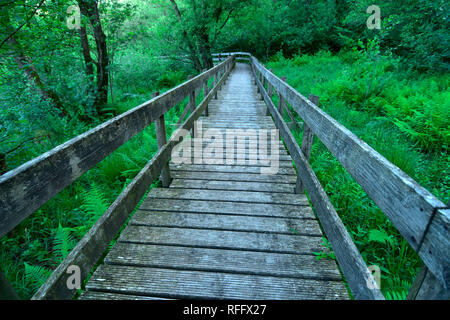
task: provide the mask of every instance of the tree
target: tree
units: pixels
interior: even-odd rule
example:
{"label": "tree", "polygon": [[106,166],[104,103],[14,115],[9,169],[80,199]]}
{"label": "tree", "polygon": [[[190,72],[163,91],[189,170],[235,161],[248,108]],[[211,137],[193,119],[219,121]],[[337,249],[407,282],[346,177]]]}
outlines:
{"label": "tree", "polygon": [[211,51],[224,28],[230,20],[244,5],[246,1],[229,0],[225,1],[215,0],[210,1],[200,0],[178,1],[183,5],[182,9],[175,0],[170,0],[176,20],[176,24],[181,32],[182,37],[181,41],[187,46],[190,58],[195,68],[199,71],[206,68],[208,69],[213,66]]}
{"label": "tree", "polygon": [[107,103],[108,93],[108,76],[109,58],[107,48],[106,37],[102,27],[98,7],[98,0],[78,0],[78,4],[82,15],[88,18],[93,30],[93,34],[96,44],[97,60],[95,63],[90,55],[89,44],[87,40],[86,29],[80,29],[80,36],[83,50],[83,54],[86,66],[87,75],[90,76],[92,71],[89,65],[95,64],[96,68],[96,92],[94,105],[98,112],[101,106],[105,105]]}

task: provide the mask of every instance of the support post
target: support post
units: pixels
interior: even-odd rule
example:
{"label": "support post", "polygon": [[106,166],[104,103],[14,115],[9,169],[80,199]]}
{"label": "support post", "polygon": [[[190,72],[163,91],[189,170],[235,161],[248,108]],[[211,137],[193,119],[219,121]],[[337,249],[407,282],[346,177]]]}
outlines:
{"label": "support post", "polygon": [[[304,121],[303,128],[304,128],[301,149],[307,161],[311,160],[310,159],[311,150],[313,142],[314,134],[307,124]],[[295,193],[304,193],[304,187],[303,183],[299,177],[301,176],[297,175],[296,187],[295,188]],[[319,96],[316,96],[311,94],[308,98],[311,102],[318,106],[319,104]]]}
{"label": "support post", "polygon": [[[157,139],[158,149],[161,149],[167,142],[167,140],[165,126],[164,114],[163,113],[155,122],[155,127],[156,135]],[[167,162],[162,169],[160,177],[162,184],[162,186],[166,188],[169,187],[171,180],[170,170],[169,165]],[[159,95],[158,91],[151,96],[155,97]]]}
{"label": "support post", "polygon": [[[191,111],[191,113],[194,112],[195,108],[195,89],[189,93],[189,108]],[[191,133],[191,137],[194,138],[194,131],[193,126],[190,131]],[[192,79],[194,76],[189,74],[188,79]]]}
{"label": "support post", "polygon": [[[214,87],[216,87],[218,83],[218,73],[215,73],[214,76]],[[217,101],[218,97],[217,94],[218,90],[215,91],[215,97],[214,97]]]}
{"label": "support post", "polygon": [[[279,105],[278,110],[282,118],[283,118],[283,110],[285,107],[285,103],[286,103],[284,98],[279,92],[278,96],[279,94]],[[281,77],[281,80],[285,82],[286,81],[286,77]]]}
{"label": "support post", "polygon": [[[270,101],[272,98],[273,92],[273,88],[271,83],[268,80],[268,87],[267,91]],[[266,111],[266,115],[269,116],[270,114],[269,108],[267,106]],[[268,70],[272,73],[273,73],[273,69]]]}
{"label": "support post", "polygon": [[[207,98],[206,97],[208,94],[208,79],[205,79],[203,83],[203,98]],[[208,105],[207,105],[204,112],[204,116],[208,117],[209,114],[208,109]],[[207,69],[202,70],[205,72]]]}

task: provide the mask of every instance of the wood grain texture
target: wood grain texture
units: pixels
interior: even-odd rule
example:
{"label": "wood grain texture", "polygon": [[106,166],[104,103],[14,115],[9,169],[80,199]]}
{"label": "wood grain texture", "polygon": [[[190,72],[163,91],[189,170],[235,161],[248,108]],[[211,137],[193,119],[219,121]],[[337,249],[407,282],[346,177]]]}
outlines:
{"label": "wood grain texture", "polygon": [[257,203],[277,204],[298,205],[306,206],[309,204],[306,196],[302,194],[265,193],[263,192],[238,191],[222,190],[184,189],[169,188],[167,189],[153,188],[150,192],[147,197],[151,199],[153,198],[160,199],[179,199],[186,200],[225,201],[234,202]]}
{"label": "wood grain texture", "polygon": [[194,213],[163,211],[158,211],[138,210],[129,223],[133,225],[157,227],[175,227],[180,228],[203,229],[234,231],[262,232],[286,234],[291,235],[301,235],[322,236],[318,222],[314,219],[300,219],[296,218],[248,216],[242,215],[212,214],[202,213],[204,214]]}
{"label": "wood grain texture", "polygon": [[133,267],[126,266],[102,265],[87,286],[87,290],[121,293],[128,293],[138,295],[150,295],[159,297],[181,299],[343,299],[348,298],[344,284],[338,281],[321,281],[305,279],[280,278],[274,277],[236,274],[151,268]]}
{"label": "wood grain texture", "polygon": [[170,268],[182,270],[235,273],[269,276],[324,280],[341,280],[341,276],[337,269],[334,261],[325,259],[317,260],[314,256],[306,255],[285,254],[249,251],[229,250],[224,249],[220,250],[204,248],[192,248],[172,246],[118,243],[111,251],[105,259],[107,264],[162,268]]}
{"label": "wood grain texture", "polygon": [[147,210],[170,211],[174,211],[208,213],[218,213],[255,216],[276,216],[294,218],[294,217],[309,218],[314,218],[314,214],[309,206],[286,205],[255,203],[216,201],[194,200],[168,199],[145,199],[140,208]]}

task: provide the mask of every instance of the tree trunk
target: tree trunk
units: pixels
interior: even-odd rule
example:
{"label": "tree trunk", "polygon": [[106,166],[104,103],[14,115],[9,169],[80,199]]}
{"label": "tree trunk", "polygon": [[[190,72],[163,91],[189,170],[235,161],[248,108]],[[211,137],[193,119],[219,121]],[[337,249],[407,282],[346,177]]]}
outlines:
{"label": "tree trunk", "polygon": [[206,30],[203,30],[199,36],[200,40],[199,48],[201,53],[203,68],[209,69],[213,67],[213,62],[211,54],[211,48],[209,39],[209,35],[207,34]]}
{"label": "tree trunk", "polygon": [[93,70],[94,62],[91,56],[90,51],[89,43],[88,41],[86,28],[82,25],[79,30],[79,32],[81,43],[83,54],[84,59],[85,63],[86,71],[87,76],[91,78],[93,76],[94,72]]}
{"label": "tree trunk", "polygon": [[[190,58],[194,66],[197,71],[201,72],[203,68],[201,63],[197,56],[197,52],[192,41],[189,36],[186,30],[184,28],[182,32],[185,41],[188,47],[190,54]],[[182,25],[182,21],[181,14],[177,5],[175,1],[174,0],[170,0],[173,5],[174,10],[180,25]]]}
{"label": "tree trunk", "polygon": [[96,64],[97,68],[97,91],[95,105],[98,112],[102,105],[107,104],[108,88],[108,73],[109,61],[106,41],[106,37],[102,29],[97,3],[97,1],[89,0],[78,0],[81,13],[88,18],[92,26],[97,49],[97,54],[98,60]]}
{"label": "tree trunk", "polygon": [[8,44],[14,53],[15,60],[18,65],[20,69],[22,69],[30,82],[35,84],[43,100],[51,102],[59,111],[63,116],[68,114],[58,96],[52,89],[46,87],[42,81],[33,63],[31,58],[26,55],[23,49],[13,35],[7,40]]}

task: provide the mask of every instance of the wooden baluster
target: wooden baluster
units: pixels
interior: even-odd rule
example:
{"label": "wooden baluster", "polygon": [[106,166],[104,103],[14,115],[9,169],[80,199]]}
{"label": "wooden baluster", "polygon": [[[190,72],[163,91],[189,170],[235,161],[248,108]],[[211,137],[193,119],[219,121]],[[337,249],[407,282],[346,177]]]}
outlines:
{"label": "wooden baluster", "polygon": [[[156,135],[157,139],[158,149],[161,149],[167,142],[166,132],[165,125],[164,114],[162,114],[155,122],[155,127]],[[162,184],[162,186],[166,188],[169,187],[171,180],[170,170],[169,165],[167,162],[162,169],[160,177]],[[159,95],[159,91],[152,95],[152,97],[155,97]]]}
{"label": "wooden baluster", "polygon": [[[278,110],[282,118],[283,118],[283,110],[285,107],[285,100],[283,96],[282,96],[280,92],[278,92],[279,98],[279,105]],[[281,77],[281,80],[285,82],[286,82],[286,77]]]}
{"label": "wooden baluster", "polygon": [[[191,111],[191,115],[194,112],[196,104],[195,99],[195,89],[189,93],[189,107]],[[190,131],[191,133],[191,137],[194,138],[194,127],[192,127]],[[191,75],[188,75],[190,76],[187,78],[191,79],[195,76]]]}
{"label": "wooden baluster", "polygon": [[[205,99],[208,94],[208,78],[206,78],[203,83],[203,98]],[[206,116],[206,118],[209,114],[208,109],[208,105],[207,105],[204,112],[204,116]],[[207,71],[207,69],[204,69],[203,72]]]}
{"label": "wooden baluster", "polygon": [[[314,134],[307,124],[304,121],[303,128],[304,128],[301,149],[308,162],[311,154],[311,150],[313,142]],[[304,193],[304,186],[301,180],[297,174],[296,188],[295,186],[295,193]],[[316,96],[311,94],[308,98],[311,102],[318,106],[319,104],[319,96]]]}
{"label": "wooden baluster", "polygon": [[[217,86],[218,82],[218,73],[215,73],[214,76],[214,88]],[[218,90],[215,91],[215,97],[213,98],[218,99],[217,94]]]}
{"label": "wooden baluster", "polygon": [[[262,85],[264,91],[265,89],[265,87],[266,79],[263,75],[262,78]],[[262,93],[261,95],[261,100],[264,100]]]}
{"label": "wooden baluster", "polygon": [[[267,92],[270,100],[272,99],[273,91],[273,89],[272,84],[268,81],[267,80],[268,86]],[[266,108],[266,114],[267,116],[271,114],[270,113],[269,108]],[[273,73],[273,69],[268,70],[272,73]]]}

